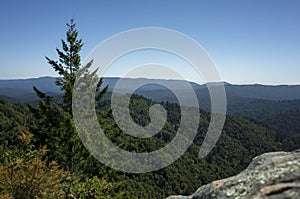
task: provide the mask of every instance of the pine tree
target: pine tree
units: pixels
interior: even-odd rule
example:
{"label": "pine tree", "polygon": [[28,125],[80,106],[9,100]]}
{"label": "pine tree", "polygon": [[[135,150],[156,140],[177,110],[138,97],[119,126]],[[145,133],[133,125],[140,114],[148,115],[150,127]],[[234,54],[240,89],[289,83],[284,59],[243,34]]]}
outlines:
{"label": "pine tree", "polygon": [[[39,144],[46,145],[49,150],[49,156],[54,159],[56,159],[69,171],[78,173],[83,171],[84,157],[88,155],[88,153],[82,144],[77,134],[72,115],[72,93],[76,77],[81,71],[81,61],[80,52],[83,45],[82,39],[78,39],[78,32],[76,28],[76,24],[74,19],[71,19],[67,25],[68,29],[66,33],[66,41],[62,39],[61,42],[62,46],[62,50],[55,48],[58,55],[58,60],[55,60],[45,57],[49,64],[59,75],[55,82],[58,87],[63,91],[62,100],[59,100],[42,92],[38,88],[34,87],[35,92],[42,99],[38,102],[37,107],[36,116],[38,117],[40,122],[39,129],[36,130],[39,140]],[[96,100],[100,100],[107,91],[107,87],[100,89],[103,82],[102,77],[97,84]],[[88,71],[86,67],[91,67],[92,61],[84,67],[84,71]]]}

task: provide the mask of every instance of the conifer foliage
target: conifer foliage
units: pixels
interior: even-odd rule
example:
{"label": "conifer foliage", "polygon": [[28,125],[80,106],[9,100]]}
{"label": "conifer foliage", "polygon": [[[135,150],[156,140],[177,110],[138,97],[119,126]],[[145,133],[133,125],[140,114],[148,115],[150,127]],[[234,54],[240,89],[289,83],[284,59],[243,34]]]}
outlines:
{"label": "conifer foliage", "polygon": [[[83,44],[82,39],[78,39],[78,32],[76,28],[76,24],[74,19],[72,19],[67,24],[66,40],[61,39],[61,49],[56,48],[58,58],[57,60],[46,57],[48,64],[58,73],[59,77],[56,78],[56,85],[59,86],[63,93],[61,97],[52,97],[34,87],[35,92],[41,99],[37,105],[36,115],[39,119],[39,127],[36,131],[39,144],[48,146],[49,152],[48,156],[58,161],[67,171],[78,173],[83,173],[87,164],[86,158],[89,154],[82,144],[77,134],[72,115],[72,94],[76,76],[84,71],[85,73],[89,74],[89,67],[91,67],[92,61],[87,65],[82,67],[80,54]],[[107,87],[100,89],[102,82],[102,77],[97,84],[97,92],[96,96],[102,96],[106,93]]]}

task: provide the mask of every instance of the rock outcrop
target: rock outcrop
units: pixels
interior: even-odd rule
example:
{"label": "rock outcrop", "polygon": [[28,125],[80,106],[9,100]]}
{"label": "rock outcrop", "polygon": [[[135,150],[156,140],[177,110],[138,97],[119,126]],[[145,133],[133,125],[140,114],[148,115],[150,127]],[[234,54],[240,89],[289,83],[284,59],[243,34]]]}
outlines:
{"label": "rock outcrop", "polygon": [[202,186],[191,196],[171,196],[166,199],[197,199],[220,198],[228,199],[231,198],[239,198],[243,199],[250,198],[268,198],[272,199],[291,198],[300,198],[300,149],[292,152],[278,152],[266,153],[254,158],[248,167],[238,175],[224,179],[215,181],[209,184]]}

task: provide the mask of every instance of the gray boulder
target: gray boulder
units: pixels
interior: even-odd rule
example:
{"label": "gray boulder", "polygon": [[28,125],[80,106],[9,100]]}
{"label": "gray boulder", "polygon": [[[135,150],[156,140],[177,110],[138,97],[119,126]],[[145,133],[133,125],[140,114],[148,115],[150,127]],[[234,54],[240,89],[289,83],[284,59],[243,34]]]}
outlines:
{"label": "gray boulder", "polygon": [[191,196],[171,196],[166,199],[199,199],[222,198],[227,199],[236,198],[234,199],[261,198],[277,199],[286,198],[300,198],[300,149],[292,152],[276,152],[266,153],[259,156],[255,157],[247,168],[239,174],[235,176],[220,180],[214,181],[212,183],[202,186]]}

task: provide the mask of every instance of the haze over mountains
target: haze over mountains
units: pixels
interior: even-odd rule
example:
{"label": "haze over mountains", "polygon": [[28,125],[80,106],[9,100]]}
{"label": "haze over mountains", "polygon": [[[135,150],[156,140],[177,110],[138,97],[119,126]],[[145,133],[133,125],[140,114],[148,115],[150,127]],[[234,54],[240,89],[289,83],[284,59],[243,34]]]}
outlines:
{"label": "haze over mountains", "polygon": [[[227,98],[229,100],[233,100],[239,98],[257,99],[266,100],[295,100],[300,99],[300,85],[281,85],[273,86],[256,84],[248,85],[235,85],[224,82]],[[33,90],[33,86],[35,86],[46,93],[59,94],[60,90],[55,84],[55,77],[41,77],[39,78],[9,80],[0,80],[0,96],[10,101],[30,102],[37,99]],[[186,85],[187,82],[183,80],[161,80],[159,79],[155,80],[154,79],[150,80],[156,84],[148,84],[137,89],[135,93],[139,94],[156,101],[166,101],[175,102],[177,101],[173,93],[165,87],[158,84],[170,84],[174,87],[182,92],[186,89],[188,89]],[[145,81],[143,78],[133,79],[125,78],[127,79],[122,79],[123,83],[116,92],[123,93],[127,93],[128,90]],[[209,97],[207,85],[203,84],[201,85],[191,82],[189,82],[191,86],[195,91],[200,101]],[[120,78],[114,77],[105,77],[103,85],[109,85],[109,91],[111,92]],[[209,83],[213,86],[218,86],[220,83]]]}

